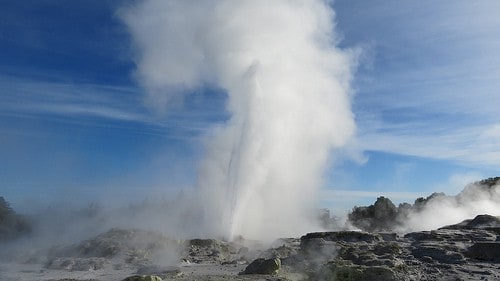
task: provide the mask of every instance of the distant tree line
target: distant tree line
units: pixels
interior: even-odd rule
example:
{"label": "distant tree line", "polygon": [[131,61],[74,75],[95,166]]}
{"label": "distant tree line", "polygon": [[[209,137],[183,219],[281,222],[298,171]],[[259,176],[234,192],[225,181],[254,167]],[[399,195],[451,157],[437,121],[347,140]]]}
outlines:
{"label": "distant tree line", "polygon": [[28,233],[31,231],[31,225],[26,218],[16,213],[5,199],[4,197],[0,196],[0,242],[10,240],[16,238],[20,235]]}
{"label": "distant tree line", "polygon": [[500,177],[492,177],[490,178],[489,178],[479,181],[479,185],[481,185],[491,187],[499,184],[500,182]]}

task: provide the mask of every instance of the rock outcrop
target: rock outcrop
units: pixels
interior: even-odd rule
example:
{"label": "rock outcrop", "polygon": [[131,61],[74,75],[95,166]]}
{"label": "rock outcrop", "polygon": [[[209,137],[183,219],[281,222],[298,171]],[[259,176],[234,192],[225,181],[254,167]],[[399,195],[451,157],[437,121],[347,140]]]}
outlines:
{"label": "rock outcrop", "polygon": [[246,267],[244,271],[239,274],[243,275],[256,274],[261,274],[274,275],[278,273],[281,268],[281,260],[278,258],[266,259],[262,258],[258,258],[252,262]]}
{"label": "rock outcrop", "polygon": [[[498,280],[500,276],[500,243],[496,232],[481,227],[485,224],[477,224],[472,223],[461,229],[443,229],[410,233],[400,236],[396,234],[355,232],[350,231],[310,233],[301,238],[301,252],[302,258],[295,258],[292,267],[301,268],[307,272],[308,280],[355,280],[359,281],[380,280]],[[484,216],[469,221],[484,221]],[[486,220],[486,225],[491,225],[490,220]],[[481,228],[472,228],[473,225]]]}

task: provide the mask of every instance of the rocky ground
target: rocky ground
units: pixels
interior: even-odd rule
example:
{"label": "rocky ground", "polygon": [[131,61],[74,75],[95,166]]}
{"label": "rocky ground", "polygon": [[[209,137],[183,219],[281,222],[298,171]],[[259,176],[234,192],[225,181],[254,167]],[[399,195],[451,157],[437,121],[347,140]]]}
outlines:
{"label": "rocky ground", "polygon": [[114,281],[205,280],[334,280],[366,281],[399,280],[500,280],[500,219],[493,216],[483,215],[458,224],[431,231],[415,232],[402,235],[394,233],[374,233],[351,231],[325,232],[310,233],[298,238],[278,239],[270,248],[264,249],[258,242],[242,240],[229,242],[212,239],[172,240],[160,234],[139,230],[113,229],[103,234],[77,244],[61,247],[54,247],[43,253],[14,253],[0,265],[0,280],[7,281],[69,281],[82,280]]}

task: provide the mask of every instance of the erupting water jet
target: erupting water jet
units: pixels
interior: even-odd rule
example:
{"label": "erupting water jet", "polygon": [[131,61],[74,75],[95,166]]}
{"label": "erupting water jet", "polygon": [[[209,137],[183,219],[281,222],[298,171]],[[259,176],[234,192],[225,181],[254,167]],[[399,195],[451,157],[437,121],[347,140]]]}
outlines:
{"label": "erupting water jet", "polygon": [[128,26],[138,50],[137,73],[140,81],[149,92],[148,100],[153,104],[163,106],[173,99],[207,83],[216,85],[226,91],[228,98],[226,109],[232,116],[229,121],[214,128],[206,145],[206,156],[200,163],[198,192],[203,211],[202,233],[230,238],[240,234],[250,238],[265,239],[304,233],[314,225],[308,215],[315,197],[315,193],[322,184],[322,175],[333,149],[343,146],[353,135],[355,127],[350,105],[350,81],[356,55],[354,51],[338,49],[334,25],[334,13],[327,0],[278,0],[274,1],[256,0],[234,1],[227,0],[181,1],[148,0],[122,11],[122,17]]}

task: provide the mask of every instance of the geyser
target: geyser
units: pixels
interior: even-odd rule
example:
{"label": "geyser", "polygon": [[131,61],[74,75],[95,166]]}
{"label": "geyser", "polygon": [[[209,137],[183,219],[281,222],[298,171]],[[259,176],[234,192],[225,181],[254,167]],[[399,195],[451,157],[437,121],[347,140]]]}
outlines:
{"label": "geyser", "polygon": [[232,115],[229,121],[214,128],[206,144],[206,155],[200,164],[197,204],[202,207],[203,217],[198,225],[204,235],[215,235],[230,238],[240,234],[250,238],[264,239],[301,234],[314,227],[309,215],[316,192],[322,183],[322,174],[330,158],[333,149],[343,146],[353,135],[355,126],[350,106],[350,80],[356,54],[352,51],[336,48],[337,39],[334,28],[334,12],[327,0],[213,0],[197,1],[175,0],[147,0],[122,10],[121,16],[129,28],[137,50],[136,62],[138,79],[148,92],[148,102],[160,109],[182,96],[203,85],[216,85],[226,91],[228,96],[227,111]]}

